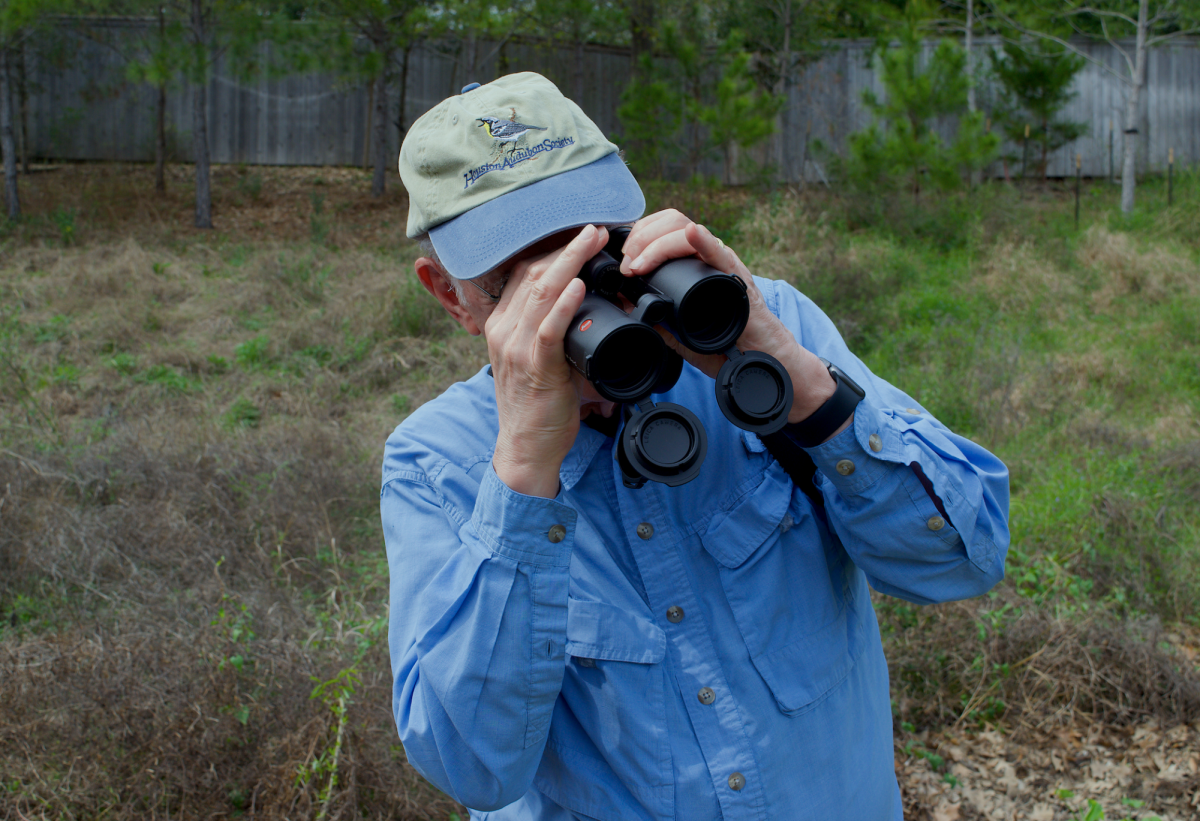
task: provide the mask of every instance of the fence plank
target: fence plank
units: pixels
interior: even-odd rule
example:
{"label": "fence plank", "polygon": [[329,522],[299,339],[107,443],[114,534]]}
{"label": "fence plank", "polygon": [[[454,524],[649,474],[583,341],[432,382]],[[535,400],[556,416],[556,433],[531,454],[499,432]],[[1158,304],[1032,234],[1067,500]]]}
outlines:
{"label": "fence plank", "polygon": [[[154,154],[154,89],[125,81],[122,57],[101,41],[108,39],[128,49],[149,24],[125,19],[64,26],[62,34],[72,39],[73,60],[65,68],[32,59],[28,125],[32,155],[51,159],[152,161]],[[366,83],[350,86],[324,74],[240,80],[219,63],[208,87],[210,153],[215,163],[302,165],[364,165],[370,94]],[[872,119],[861,100],[864,88],[882,94],[880,78],[866,59],[871,43],[845,40],[806,67],[789,90],[780,133],[751,154],[761,162],[773,163],[777,179],[815,181],[819,176],[813,144],[818,139],[831,153],[845,152],[848,137]],[[1177,165],[1200,163],[1200,39],[1181,40],[1152,52],[1139,118],[1139,170],[1165,171],[1168,150],[1174,146]],[[1116,124],[1114,151],[1119,159],[1123,148],[1123,88],[1118,80],[1090,62],[1076,78],[1077,96],[1066,106],[1065,116],[1088,123],[1088,133],[1049,158],[1050,176],[1073,176],[1075,153],[1082,153],[1085,176],[1108,177],[1108,136],[1110,119]],[[612,47],[586,46],[584,93],[580,105],[608,136],[620,133],[616,111],[630,71],[628,54]],[[410,57],[405,125],[453,92],[464,71],[449,47],[415,47]],[[507,71],[534,70],[556,79],[568,95],[574,86],[574,47],[524,41],[505,44]],[[191,160],[191,89],[175,87],[168,91],[168,123],[173,160]],[[1108,44],[1086,44],[1089,55],[1120,71],[1123,59]],[[493,80],[501,57],[496,53],[478,71],[477,82]],[[983,82],[978,97],[985,114],[994,106],[997,91]],[[398,118],[399,88],[389,88],[389,122]],[[388,152],[398,153],[400,135],[394,126],[388,126]],[[705,162],[703,173],[723,176],[720,157]],[[982,37],[976,62],[983,64],[987,47],[998,45]],[[952,120],[935,129],[945,138],[953,132]],[[936,45],[930,41],[923,50],[926,59]],[[1002,175],[1002,164],[996,163],[990,173]],[[481,54],[493,47],[480,44]]]}

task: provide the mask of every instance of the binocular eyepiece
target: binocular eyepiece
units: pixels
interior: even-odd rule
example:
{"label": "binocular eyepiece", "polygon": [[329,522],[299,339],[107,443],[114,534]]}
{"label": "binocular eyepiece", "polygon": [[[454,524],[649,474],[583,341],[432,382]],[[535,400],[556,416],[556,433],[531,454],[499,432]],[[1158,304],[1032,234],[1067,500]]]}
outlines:
{"label": "binocular eyepiece", "polygon": [[630,229],[611,229],[607,247],[587,262],[580,273],[588,292],[565,338],[566,359],[607,399],[625,405],[627,419],[617,450],[626,486],[639,488],[649,479],[677,487],[696,477],[706,454],[707,440],[703,426],[693,412],[674,403],[651,403],[650,395],[670,391],[682,373],[683,359],[667,345],[653,326],[662,325],[690,350],[702,354],[723,353],[729,358],[716,379],[717,404],[728,420],[741,429],[768,435],[784,426],[794,393],[788,373],[777,360],[763,352],[740,352],[735,345],[749,319],[749,301],[745,284],[736,276],[723,273],[693,258],[671,260],[645,276],[626,277],[620,273],[618,259]]}

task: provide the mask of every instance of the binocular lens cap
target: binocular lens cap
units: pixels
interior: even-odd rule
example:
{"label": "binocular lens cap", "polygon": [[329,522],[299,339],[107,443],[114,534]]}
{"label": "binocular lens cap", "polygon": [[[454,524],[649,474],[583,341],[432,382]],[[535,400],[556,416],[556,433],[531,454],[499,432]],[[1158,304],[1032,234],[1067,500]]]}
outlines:
{"label": "binocular lens cap", "polygon": [[627,464],[638,476],[674,487],[690,482],[698,473],[707,453],[707,439],[702,423],[691,411],[672,403],[664,403],[636,413],[627,421],[618,445],[623,467]]}
{"label": "binocular lens cap", "polygon": [[721,369],[717,377],[716,396],[720,408],[727,419],[739,428],[758,434],[769,434],[781,429],[786,423],[793,399],[793,387],[789,376],[779,361],[762,352],[750,351],[730,359]]}

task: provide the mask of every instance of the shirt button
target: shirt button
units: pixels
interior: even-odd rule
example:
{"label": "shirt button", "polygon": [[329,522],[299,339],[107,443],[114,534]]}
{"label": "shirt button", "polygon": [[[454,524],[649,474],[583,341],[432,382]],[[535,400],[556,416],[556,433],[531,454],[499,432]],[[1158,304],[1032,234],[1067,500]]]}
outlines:
{"label": "shirt button", "polygon": [[844,476],[848,476],[855,471],[855,464],[851,461],[847,459],[838,461],[835,467],[838,473]]}
{"label": "shirt button", "polygon": [[945,521],[941,516],[935,515],[928,519],[927,524],[928,529],[932,531],[938,531],[944,527]]}
{"label": "shirt button", "polygon": [[905,412],[916,415],[920,415],[921,411],[917,409],[913,408],[907,408]]}
{"label": "shirt button", "polygon": [[877,453],[881,451],[882,447],[882,442],[881,437],[877,434],[870,434],[868,442],[869,446],[872,451]]}
{"label": "shirt button", "polygon": [[556,524],[551,527],[548,532],[548,538],[551,543],[558,543],[563,541],[566,535],[566,528],[560,524]]}
{"label": "shirt button", "polygon": [[678,606],[670,606],[666,613],[667,619],[672,623],[678,623],[682,621],[684,617],[684,612],[682,608]]}
{"label": "shirt button", "polygon": [[728,783],[730,788],[735,791],[740,791],[745,785],[745,777],[739,772],[735,772],[729,776]]}
{"label": "shirt button", "polygon": [[715,693],[710,687],[702,687],[698,693],[698,698],[701,703],[707,705],[712,704],[715,700]]}
{"label": "shirt button", "polygon": [[654,533],[654,529],[651,524],[643,522],[638,525],[636,529],[637,534],[641,539],[646,540],[650,539]]}

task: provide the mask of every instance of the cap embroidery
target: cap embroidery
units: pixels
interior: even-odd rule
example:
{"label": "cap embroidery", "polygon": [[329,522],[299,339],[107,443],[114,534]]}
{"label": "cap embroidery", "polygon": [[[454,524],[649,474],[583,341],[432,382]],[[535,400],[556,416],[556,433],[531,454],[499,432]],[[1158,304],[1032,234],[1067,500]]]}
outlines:
{"label": "cap embroidery", "polygon": [[[496,151],[490,161],[464,172],[464,189],[468,188],[481,177],[491,171],[508,169],[522,162],[532,159],[541,153],[575,144],[572,137],[553,139],[548,138],[532,146],[518,148],[518,142],[530,131],[546,131],[546,127],[526,124],[517,122],[516,108],[510,108],[512,115],[509,120],[492,117],[477,118],[478,126],[486,128],[488,134],[495,142]],[[509,143],[508,154],[504,153],[504,143]]]}

